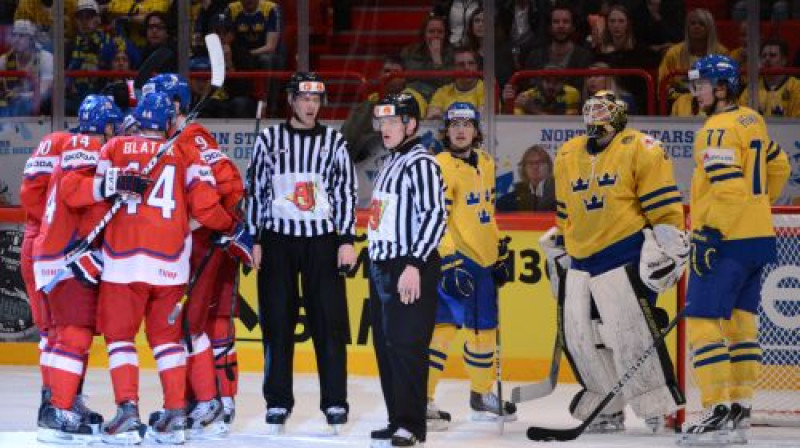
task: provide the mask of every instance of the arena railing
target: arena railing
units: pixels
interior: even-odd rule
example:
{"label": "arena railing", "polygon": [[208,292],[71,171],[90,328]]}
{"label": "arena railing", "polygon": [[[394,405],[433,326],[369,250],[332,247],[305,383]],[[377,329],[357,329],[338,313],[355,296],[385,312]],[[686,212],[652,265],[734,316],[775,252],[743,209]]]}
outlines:
{"label": "arena railing", "polygon": [[[659,115],[670,115],[668,108],[668,89],[674,79],[687,79],[687,71],[683,71],[672,71],[659,81],[658,86],[659,110]],[[759,70],[759,76],[770,75],[783,75],[800,76],[800,68],[795,68],[785,67],[783,68],[765,68]],[[743,77],[746,76],[746,70],[742,69],[739,71]],[[747,83],[740,86],[743,90],[747,88]]]}
{"label": "arena railing", "polygon": [[[386,84],[390,81],[394,79],[404,78],[408,81],[413,80],[425,79],[456,78],[475,78],[484,79],[483,72],[477,71],[449,70],[435,70],[419,71],[411,70],[409,71],[404,71],[388,74],[379,78],[378,83],[378,92],[380,96],[383,96]],[[499,87],[495,83],[494,90],[495,103],[499,112]]]}
{"label": "arena railing", "polygon": [[[655,103],[655,83],[651,74],[647,70],[632,68],[577,68],[573,69],[552,69],[530,70],[523,70],[515,72],[509,80],[509,84],[516,88],[524,80],[532,78],[553,77],[558,77],[563,78],[576,76],[585,78],[592,76],[633,76],[643,78],[646,84],[647,98],[647,115],[655,115],[656,110]],[[504,113],[513,113],[513,101],[508,101],[504,106]]]}

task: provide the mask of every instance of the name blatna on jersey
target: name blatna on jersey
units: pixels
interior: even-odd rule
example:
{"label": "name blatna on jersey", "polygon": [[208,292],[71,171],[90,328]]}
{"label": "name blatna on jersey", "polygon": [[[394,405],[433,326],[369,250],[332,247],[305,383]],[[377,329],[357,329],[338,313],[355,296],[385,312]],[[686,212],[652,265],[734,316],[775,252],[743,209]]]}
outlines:
{"label": "name blatna on jersey", "polygon": [[[123,146],[123,154],[127,155],[144,154],[155,154],[160,149],[163,144],[162,142],[150,141],[126,141]],[[165,155],[172,156],[174,155],[172,146],[167,151]]]}

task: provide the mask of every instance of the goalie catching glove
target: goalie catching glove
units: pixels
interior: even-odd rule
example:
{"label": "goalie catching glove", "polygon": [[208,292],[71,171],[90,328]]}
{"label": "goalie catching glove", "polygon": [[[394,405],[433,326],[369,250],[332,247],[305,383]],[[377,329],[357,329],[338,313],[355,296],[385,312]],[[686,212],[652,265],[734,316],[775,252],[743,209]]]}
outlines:
{"label": "goalie catching glove", "polygon": [[545,253],[546,259],[546,268],[550,281],[552,294],[554,298],[558,298],[559,286],[561,278],[559,272],[568,270],[571,265],[571,258],[566,252],[564,244],[564,240],[557,227],[553,227],[540,237],[539,244]]}
{"label": "goalie catching glove", "polygon": [[[66,266],[72,273],[75,278],[87,287],[97,287],[99,283],[103,267],[102,257],[100,251],[92,251],[90,250],[83,253],[77,258]],[[69,246],[75,248],[79,247],[82,241],[78,240]]]}
{"label": "goalie catching glove", "polygon": [[467,270],[462,267],[463,263],[462,259],[456,255],[450,255],[442,258],[442,271],[441,288],[443,292],[452,297],[459,299],[465,299],[473,296],[475,289],[473,276]]}
{"label": "goalie catching glove", "polygon": [[687,233],[671,225],[659,224],[652,229],[648,228],[643,229],[645,240],[641,251],[639,271],[642,282],[650,289],[655,292],[660,293],[673,286],[678,282],[688,261],[690,250],[689,239]]}
{"label": "goalie catching glove", "polygon": [[113,167],[106,170],[100,186],[100,191],[103,198],[113,201],[119,195],[125,198],[140,198],[144,193],[151,182],[149,178],[131,170]]}
{"label": "goalie catching glove", "polygon": [[213,244],[227,252],[231,257],[239,259],[244,265],[249,267],[253,265],[252,251],[253,247],[253,238],[247,230],[245,226],[242,222],[238,222],[233,232],[229,235],[219,233],[215,233],[212,239]]}

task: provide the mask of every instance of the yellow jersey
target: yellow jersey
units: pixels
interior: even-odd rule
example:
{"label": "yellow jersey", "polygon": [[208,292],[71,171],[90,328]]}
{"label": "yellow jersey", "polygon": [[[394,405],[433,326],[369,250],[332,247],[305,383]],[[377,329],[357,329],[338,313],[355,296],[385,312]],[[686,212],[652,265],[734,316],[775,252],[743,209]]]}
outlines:
{"label": "yellow jersey", "polygon": [[478,80],[474,88],[467,91],[461,91],[456,88],[455,83],[450,83],[441,87],[434,93],[428,106],[439,108],[444,114],[450,105],[456,102],[466,102],[471,104],[480,110],[484,107],[484,84],[482,80]]}
{"label": "yellow jersey", "polygon": [[647,225],[668,224],[684,229],[684,219],[681,196],[674,177],[672,162],[659,141],[639,131],[632,129],[625,129],[616,135],[605,149],[592,155],[587,147],[588,138],[584,136],[575,137],[566,142],[557,152],[554,171],[556,182],[556,223],[564,237],[567,253],[574,258],[581,259],[586,258],[622,241],[640,231]]}
{"label": "yellow jersey", "polygon": [[459,158],[446,151],[440,153],[435,157],[441,168],[444,182],[446,186],[445,195],[445,204],[448,211],[448,219],[446,231],[439,248],[441,255],[446,256],[458,252],[484,267],[492,266],[498,260],[498,250],[499,232],[495,218],[495,162],[489,154],[479,149],[473,151],[470,161]]}
{"label": "yellow jersey", "polygon": [[729,110],[712,115],[695,135],[694,150],[695,169],[692,177],[691,194],[691,222],[694,230],[707,226],[720,230],[725,241],[769,237],[774,235],[770,206],[780,195],[790,173],[790,167],[786,153],[768,135],[766,125],[761,115],[748,107],[734,107]]}
{"label": "yellow jersey", "polygon": [[[762,78],[758,85],[758,111],[765,117],[775,116],[790,117],[800,117],[800,80],[793,77],[788,77],[779,85],[768,88]],[[739,100],[740,106],[748,106],[749,102],[749,89],[745,88]]]}

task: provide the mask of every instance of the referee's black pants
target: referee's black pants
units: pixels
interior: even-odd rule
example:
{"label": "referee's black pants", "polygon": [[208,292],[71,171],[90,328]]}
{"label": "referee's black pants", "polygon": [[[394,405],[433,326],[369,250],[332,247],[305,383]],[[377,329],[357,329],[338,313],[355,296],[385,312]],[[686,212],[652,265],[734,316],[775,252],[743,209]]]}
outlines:
{"label": "referee's black pants", "polygon": [[348,409],[347,398],[346,345],[349,338],[349,325],[344,278],[339,275],[337,267],[338,239],[335,234],[312,237],[295,237],[267,231],[262,237],[262,268],[258,274],[259,320],[261,329],[265,363],[265,375],[263,383],[263,393],[268,408],[282,407],[292,410],[295,402],[292,389],[295,330],[299,314],[300,298],[298,286],[302,286],[303,295],[302,300],[307,319],[306,323],[314,346],[320,384],[320,409],[324,411],[327,407],[338,406]]}
{"label": "referee's black pants", "polygon": [[426,419],[428,368],[428,351],[434,329],[437,304],[437,287],[441,273],[441,262],[438,253],[434,251],[420,270],[421,288],[421,298],[409,305],[403,304],[398,293],[398,280],[406,266],[406,262],[395,259],[383,262],[372,262],[370,268],[370,297],[373,340],[382,388],[390,425],[394,427],[401,427],[411,432],[421,441],[426,440]]}

